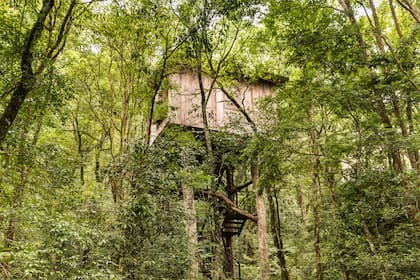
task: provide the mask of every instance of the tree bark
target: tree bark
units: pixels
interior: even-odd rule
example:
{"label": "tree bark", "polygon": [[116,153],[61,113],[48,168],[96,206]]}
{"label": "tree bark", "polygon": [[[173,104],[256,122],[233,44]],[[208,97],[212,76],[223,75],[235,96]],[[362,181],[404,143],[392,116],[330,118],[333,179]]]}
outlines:
{"label": "tree bark", "polygon": [[100,168],[101,168],[100,157],[100,156],[104,141],[105,141],[106,135],[102,134],[101,134],[101,138],[99,140],[98,144],[96,145],[95,160],[95,179],[97,183],[100,183],[102,179]]}
{"label": "tree bark", "polygon": [[258,232],[259,254],[259,270],[260,280],[265,280],[270,279],[270,268],[268,254],[267,234],[266,213],[263,192],[258,189],[259,175],[259,169],[256,163],[254,161],[251,165],[251,173],[253,185],[254,190],[256,199],[256,208],[258,219],[257,224]]}
{"label": "tree bark", "polygon": [[[235,279],[234,266],[234,259],[233,240],[233,236],[229,235],[224,237],[225,259],[225,264],[224,268],[225,276],[229,279]],[[234,174],[233,168],[227,166],[226,169],[226,190],[228,194],[228,198],[236,205],[238,201],[235,201],[234,189],[235,190],[234,182],[234,178],[233,174]]]}
{"label": "tree bark", "polygon": [[273,198],[271,192],[276,190],[271,190],[267,196],[269,205],[270,213],[270,217],[271,231],[273,238],[274,244],[277,250],[276,254],[281,271],[280,280],[287,280],[289,279],[284,252],[282,235],[281,232],[281,225],[280,221],[278,205],[277,200],[277,195],[276,198],[276,207],[274,204]]}
{"label": "tree bark", "polygon": [[303,190],[303,186],[299,181],[296,185],[296,191],[297,201],[299,205],[302,219],[302,222],[306,225],[308,221],[307,220],[307,208],[305,199],[305,195]]}
{"label": "tree bark", "polygon": [[[20,143],[17,162],[18,162],[20,177],[20,182],[15,188],[13,196],[13,206],[14,210],[20,209],[22,206],[26,187],[30,170],[30,167],[26,161],[29,156],[28,154],[28,150],[25,144],[26,140],[26,134],[23,130],[26,128],[22,128]],[[5,246],[10,247],[14,241],[17,227],[19,222],[18,218],[15,215],[10,218],[8,226],[5,233]],[[44,114],[42,111],[39,117],[39,121],[35,129],[33,138],[30,144],[33,148],[38,141],[39,134],[41,130]]]}
{"label": "tree bark", "polygon": [[[20,166],[19,171],[21,175],[19,184],[15,188],[13,196],[13,208],[15,211],[21,208],[22,206],[25,188],[26,187],[29,171],[29,167],[24,161],[25,154],[24,147],[24,143],[22,143],[20,149],[18,162]],[[5,244],[6,248],[11,246],[15,239],[15,235],[19,220],[15,213],[10,219],[7,229],[5,233]],[[24,141],[24,135],[21,140]]]}
{"label": "tree bark", "polygon": [[[363,36],[358,25],[352,8],[349,0],[340,0],[340,3],[347,15],[355,31],[355,35],[359,43],[359,46],[361,50],[361,58],[364,63],[367,63],[368,55],[366,49],[366,44],[363,38]],[[390,117],[388,113],[382,96],[378,93],[376,89],[373,89],[373,93],[375,94],[376,104],[376,110],[386,128],[392,128],[392,123]],[[372,12],[374,15],[375,26],[371,26],[375,29],[374,31],[374,35],[377,41],[378,47],[382,52],[384,49],[380,26],[373,0],[368,0],[371,6]],[[397,147],[391,146],[389,149],[389,153],[392,159],[392,165],[393,169],[399,173],[403,172],[403,166],[400,152]]]}
{"label": "tree bark", "polygon": [[37,41],[41,36],[43,29],[44,31],[46,17],[50,12],[54,4],[54,0],[43,0],[42,7],[39,13],[36,21],[32,28],[29,32],[22,55],[20,70],[21,68],[21,78],[12,94],[12,96],[7,106],[0,119],[0,146],[3,143],[11,126],[16,118],[19,111],[28,93],[33,89],[36,78],[32,67],[33,57],[33,49]]}
{"label": "tree bark", "polygon": [[[377,13],[375,5],[373,0],[369,0],[370,8],[371,8],[372,14],[374,21],[374,26],[372,26],[374,30],[374,35],[376,39],[377,45],[380,52],[384,53],[385,51],[383,39],[382,30]],[[392,129],[392,124],[391,119],[386,109],[386,107],[381,94],[374,90],[374,92],[377,96],[378,111],[385,126]],[[393,160],[393,166],[394,170],[400,173],[404,171],[404,167],[400,152],[393,144],[390,148],[390,152],[392,156]],[[393,102],[394,106],[394,110],[399,110],[399,106],[395,107],[395,104],[398,104],[398,99],[397,101],[394,97]],[[397,116],[398,118],[398,112],[396,112]]]}
{"label": "tree bark", "polygon": [[227,208],[232,211],[249,219],[254,222],[258,222],[258,216],[252,214],[248,212],[237,207],[236,204],[223,194],[219,192],[204,191],[200,191],[201,194],[205,196],[209,195],[217,198],[222,201]]}
{"label": "tree bark", "polygon": [[184,183],[182,187],[183,193],[184,206],[186,219],[185,228],[188,241],[189,248],[189,252],[191,257],[191,264],[187,273],[186,278],[188,280],[194,280],[198,278],[199,266],[197,255],[198,238],[197,227],[196,212],[194,200],[194,192],[192,188]]}
{"label": "tree bark", "polygon": [[343,9],[347,15],[353,28],[355,32],[355,35],[359,44],[360,52],[360,57],[362,61],[366,61],[367,59],[366,45],[361,32],[354,13],[349,0],[339,0],[339,2]]}
{"label": "tree bark", "polygon": [[374,33],[377,43],[377,45],[380,51],[383,52],[384,50],[384,44],[382,38],[382,29],[379,20],[373,0],[369,0],[370,8],[371,6],[372,15],[374,19]]}
{"label": "tree bark", "polygon": [[234,267],[234,263],[233,244],[233,237],[231,236],[227,236],[225,237],[224,238],[225,258],[224,272],[227,279],[235,279]]}
{"label": "tree bark", "polygon": [[[406,106],[406,114],[408,122],[409,129],[408,133],[410,136],[410,134],[414,133],[414,126],[412,110],[412,101],[411,96],[409,96],[407,97]],[[418,173],[419,171],[420,173],[420,159],[418,150],[414,148],[412,148],[411,151],[414,163],[413,161],[412,164],[412,168],[416,169]]]}
{"label": "tree bark", "polygon": [[[379,50],[383,53],[385,52],[382,30],[377,13],[375,5],[373,0],[369,0],[370,6],[374,20],[374,33]],[[404,171],[404,166],[400,151],[398,149],[395,145],[391,145],[390,151],[392,155],[393,161],[393,166],[394,170],[400,173]],[[379,93],[378,96],[378,104],[379,112],[384,123],[387,127],[392,128],[392,123],[390,117],[387,112],[385,104]],[[401,117],[400,109],[399,104],[398,98],[394,94],[392,100],[394,112],[401,128],[403,137],[406,135],[406,130],[404,122]]]}
{"label": "tree bark", "polygon": [[[309,137],[312,156],[312,203],[314,219],[314,245],[316,260],[316,264],[317,280],[322,280],[322,268],[321,259],[320,236],[320,229],[319,220],[318,205],[319,183],[319,174],[320,162],[318,152],[318,146],[316,142],[316,133],[315,129],[310,121]],[[309,112],[308,114],[308,119],[311,120]]]}
{"label": "tree bark", "polygon": [[420,9],[415,6],[415,4],[414,4],[408,0],[397,0],[397,1],[400,5],[403,8],[410,13],[417,23],[420,23]]}
{"label": "tree bark", "polygon": [[207,153],[209,160],[209,164],[211,169],[211,174],[214,174],[214,166],[215,162],[213,153],[212,142],[210,136],[210,132],[208,124],[207,107],[207,103],[208,97],[206,96],[211,94],[211,90],[210,88],[208,93],[207,93],[205,88],[204,87],[202,74],[201,63],[201,55],[202,54],[198,53],[199,58],[199,63],[197,75],[198,75],[198,79],[200,91],[201,103],[201,111],[203,127],[207,152]]}
{"label": "tree bark", "polygon": [[83,144],[82,133],[80,130],[79,122],[77,116],[78,115],[74,115],[73,119],[73,127],[74,131],[75,139],[77,143],[78,149],[79,158],[80,162],[79,171],[80,169],[80,182],[82,186],[85,184],[84,171],[84,165]]}
{"label": "tree bark", "polygon": [[389,3],[391,13],[396,30],[399,37],[400,38],[404,37],[401,31],[398,19],[396,14],[395,9],[393,2],[393,0],[388,0],[388,5]]}

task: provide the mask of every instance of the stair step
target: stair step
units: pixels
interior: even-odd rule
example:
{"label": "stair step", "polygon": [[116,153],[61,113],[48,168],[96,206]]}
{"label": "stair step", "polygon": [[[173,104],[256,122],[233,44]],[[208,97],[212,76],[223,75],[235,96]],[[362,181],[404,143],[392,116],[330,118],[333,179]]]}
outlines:
{"label": "stair step", "polygon": [[239,236],[243,228],[247,218],[239,214],[234,213],[230,213],[225,216],[225,218],[223,224],[222,232],[222,236],[226,237],[227,236],[232,236],[236,235]]}

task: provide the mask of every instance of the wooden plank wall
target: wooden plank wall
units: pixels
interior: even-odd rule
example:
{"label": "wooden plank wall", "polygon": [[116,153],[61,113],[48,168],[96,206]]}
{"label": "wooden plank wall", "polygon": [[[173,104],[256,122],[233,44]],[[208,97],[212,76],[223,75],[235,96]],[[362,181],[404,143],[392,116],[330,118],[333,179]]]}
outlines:
{"label": "wooden plank wall", "polygon": [[[176,74],[171,77],[171,83],[173,87],[168,94],[168,101],[170,108],[169,122],[180,125],[198,128],[203,128],[201,113],[201,97],[197,74],[193,72],[185,72]],[[220,130],[222,129],[234,132],[241,132],[237,130],[249,131],[250,128],[245,119],[233,104],[216,85],[211,93],[207,108],[209,124],[209,128],[213,130]],[[236,100],[254,119],[256,116],[256,104],[258,99],[269,96],[273,93],[272,88],[269,83],[263,82],[252,83],[238,82],[229,88],[229,92],[235,95]],[[204,75],[203,80],[204,87],[208,93],[212,80]]]}

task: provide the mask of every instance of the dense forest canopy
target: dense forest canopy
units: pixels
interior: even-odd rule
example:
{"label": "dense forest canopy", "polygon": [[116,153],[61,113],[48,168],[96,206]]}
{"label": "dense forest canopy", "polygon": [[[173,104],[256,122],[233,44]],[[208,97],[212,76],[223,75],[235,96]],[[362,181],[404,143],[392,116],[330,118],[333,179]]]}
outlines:
{"label": "dense forest canopy", "polygon": [[[231,0],[2,0],[0,8],[0,279],[344,279],[420,279],[420,110],[420,2],[416,0]],[[170,102],[186,93],[187,87],[194,88],[194,96],[179,103],[200,125],[194,127],[170,121],[177,109]],[[210,109],[211,104],[237,113],[216,130],[211,124],[216,117]],[[265,97],[249,101],[250,91],[254,97],[260,88],[271,91]],[[179,87],[174,78],[184,79]]]}

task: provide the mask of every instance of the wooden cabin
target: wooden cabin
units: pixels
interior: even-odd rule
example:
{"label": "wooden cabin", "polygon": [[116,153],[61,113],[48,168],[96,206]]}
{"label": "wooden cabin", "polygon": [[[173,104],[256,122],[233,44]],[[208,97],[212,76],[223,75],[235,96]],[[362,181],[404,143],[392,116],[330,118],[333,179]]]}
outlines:
{"label": "wooden cabin", "polygon": [[[200,129],[204,128],[201,112],[201,98],[199,82],[197,73],[191,70],[185,70],[171,76],[171,88],[167,93],[167,101],[169,108],[167,116],[160,124],[153,127],[151,141],[152,143],[168,123]],[[208,121],[209,129],[216,131],[223,130],[229,132],[239,133],[250,132],[252,128],[243,115],[226,95],[219,86],[215,83],[211,92],[207,106]],[[258,120],[257,101],[274,94],[273,87],[276,83],[272,81],[260,80],[248,82],[244,79],[238,79],[225,88],[247,114],[254,120]],[[203,85],[207,94],[211,86],[212,80],[210,77],[203,75]]]}
{"label": "wooden cabin", "polygon": [[[224,90],[208,76],[203,75],[202,79],[204,91],[209,97],[206,109],[209,129],[213,131],[224,131],[241,135],[252,132],[252,127],[245,117],[243,111],[247,114],[257,127],[259,119],[257,105],[258,101],[274,94],[273,86],[277,83],[260,79],[252,82],[242,79],[235,80],[224,86]],[[152,144],[168,124],[178,125],[199,130],[204,128],[202,115],[200,86],[197,72],[186,70],[171,76],[170,80],[171,88],[159,102],[165,109],[168,105],[168,110],[156,122],[151,133],[151,142]],[[223,213],[224,217],[222,228],[220,233],[222,238],[225,251],[225,260],[224,269],[226,277],[234,279],[233,237],[240,235],[247,219],[257,222],[257,217],[245,210],[233,211],[227,207]],[[233,167],[219,161],[218,165],[225,168],[219,168],[221,172],[215,175],[221,178],[225,176],[226,180],[216,180],[227,184],[223,186],[219,186],[219,190],[215,198],[229,201],[239,209],[238,202],[238,192],[251,185],[252,181],[246,183],[242,185],[235,185],[235,172]],[[210,275],[205,259],[201,265],[201,274]]]}

